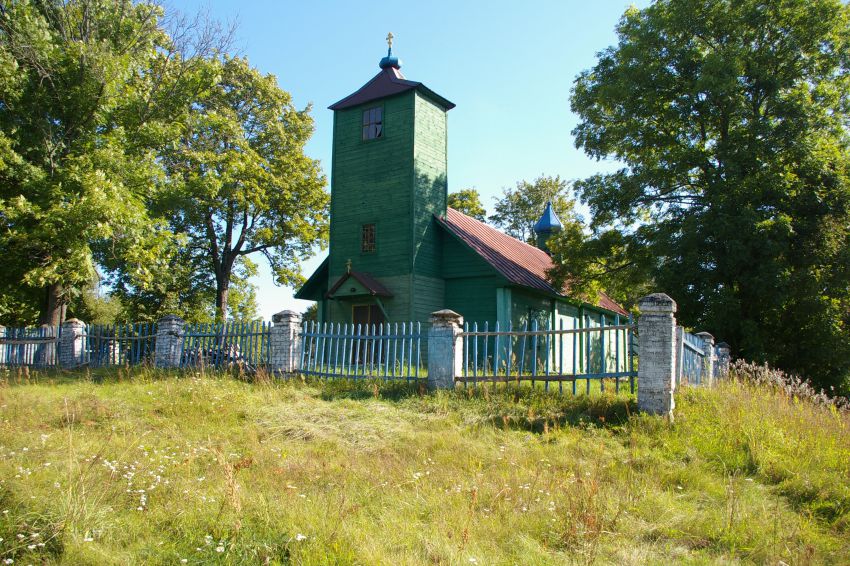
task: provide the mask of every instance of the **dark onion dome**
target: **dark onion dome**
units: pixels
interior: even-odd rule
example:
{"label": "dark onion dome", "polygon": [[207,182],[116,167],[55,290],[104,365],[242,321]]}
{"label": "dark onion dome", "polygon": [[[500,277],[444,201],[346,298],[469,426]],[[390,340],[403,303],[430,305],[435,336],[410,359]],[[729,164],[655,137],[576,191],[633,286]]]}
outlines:
{"label": "dark onion dome", "polygon": [[384,70],[390,68],[400,69],[402,63],[400,59],[392,54],[392,48],[389,48],[387,56],[382,58],[379,63],[379,67]]}
{"label": "dark onion dome", "polygon": [[562,224],[555,213],[552,206],[551,201],[548,201],[542,216],[534,226],[534,230],[536,234],[550,234],[561,231],[564,228]]}

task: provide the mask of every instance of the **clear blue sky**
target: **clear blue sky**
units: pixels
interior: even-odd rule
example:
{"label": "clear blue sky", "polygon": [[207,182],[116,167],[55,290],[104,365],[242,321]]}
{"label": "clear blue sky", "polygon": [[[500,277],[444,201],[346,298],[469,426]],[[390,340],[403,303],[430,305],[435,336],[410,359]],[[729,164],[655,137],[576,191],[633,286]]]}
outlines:
{"label": "clear blue sky", "polygon": [[[543,174],[570,179],[583,178],[613,165],[593,161],[575,148],[571,131],[578,120],[569,110],[569,94],[575,76],[594,64],[598,52],[615,43],[614,26],[631,3],[643,8],[649,0],[548,1],[542,2],[490,1],[350,2],[317,0],[285,1],[172,1],[168,6],[187,13],[206,9],[217,20],[238,22],[235,48],[262,72],[275,74],[281,87],[290,92],[299,108],[311,102],[316,131],[306,150],[310,156],[320,160],[327,175],[331,169],[332,113],[326,107],[356,90],[378,72],[378,60],[386,54],[386,32],[394,33],[394,53],[402,59],[402,71],[408,79],[420,81],[457,105],[449,114],[449,191],[475,187],[488,210],[502,189]],[[267,319],[282,309],[304,310],[310,303],[292,299],[293,290],[276,286],[260,256],[261,274],[257,279],[260,314]],[[322,252],[304,264],[304,275],[308,277],[326,254]]]}

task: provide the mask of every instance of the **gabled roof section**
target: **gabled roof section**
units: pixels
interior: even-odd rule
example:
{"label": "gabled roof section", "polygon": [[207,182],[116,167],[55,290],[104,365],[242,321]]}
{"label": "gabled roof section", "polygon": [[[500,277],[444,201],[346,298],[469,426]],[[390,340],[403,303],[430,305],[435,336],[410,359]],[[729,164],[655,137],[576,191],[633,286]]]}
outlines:
{"label": "gabled roof section", "polygon": [[340,278],[326,294],[326,298],[334,298],[343,285],[350,279],[354,279],[357,284],[352,288],[354,292],[341,293],[346,296],[365,295],[369,295],[381,297],[392,297],[393,295],[383,284],[367,273],[354,271],[349,271]]}
{"label": "gabled roof section", "polygon": [[407,80],[398,68],[390,66],[382,70],[356,92],[328,107],[332,110],[340,110],[356,106],[374,100],[391,96],[415,89],[420,91],[447,110],[454,108],[455,104],[440,96],[420,82]]}
{"label": "gabled roof section", "polygon": [[326,257],[315,271],[294,295],[294,298],[308,300],[321,300],[321,291],[322,283],[327,281],[329,270],[329,257]]}
{"label": "gabled roof section", "polygon": [[[438,223],[477,253],[511,283],[517,285],[556,295],[568,295],[569,288],[557,290],[548,282],[547,271],[554,266],[551,257],[544,251],[514,238],[484,223],[449,207],[445,218],[434,215]],[[609,297],[602,292],[597,306],[622,315],[629,315],[624,309]]]}

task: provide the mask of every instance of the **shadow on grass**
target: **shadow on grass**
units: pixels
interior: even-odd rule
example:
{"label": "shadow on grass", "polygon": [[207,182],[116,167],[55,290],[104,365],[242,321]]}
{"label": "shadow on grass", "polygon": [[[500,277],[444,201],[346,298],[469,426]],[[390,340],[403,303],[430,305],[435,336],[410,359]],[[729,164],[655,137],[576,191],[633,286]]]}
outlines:
{"label": "shadow on grass", "polygon": [[637,409],[635,395],[597,392],[589,395],[551,392],[525,384],[487,384],[427,394],[424,380],[407,382],[372,379],[352,380],[348,379],[328,380],[309,378],[305,383],[319,390],[319,397],[324,401],[377,399],[408,405],[412,409],[427,413],[458,413],[465,422],[491,425],[498,428],[517,429],[541,433],[564,426],[616,427],[624,424]]}

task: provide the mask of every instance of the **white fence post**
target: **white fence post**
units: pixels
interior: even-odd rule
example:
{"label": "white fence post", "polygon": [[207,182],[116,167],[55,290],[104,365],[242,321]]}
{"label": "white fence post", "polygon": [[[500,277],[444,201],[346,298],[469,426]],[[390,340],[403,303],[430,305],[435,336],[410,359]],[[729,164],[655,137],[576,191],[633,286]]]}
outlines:
{"label": "white fence post", "polygon": [[2,342],[7,336],[5,326],[0,325],[0,367],[4,367],[7,363],[8,345]]}
{"label": "white fence post", "polygon": [[463,324],[463,318],[459,313],[446,309],[431,313],[430,320],[431,325],[428,335],[428,355],[427,360],[428,368],[427,385],[429,390],[442,389],[453,389],[455,384],[454,378],[462,373],[463,362],[462,339],[459,335]]}
{"label": "white fence post", "polygon": [[704,355],[702,359],[702,378],[703,384],[709,387],[713,387],[715,380],[715,339],[713,335],[707,332],[700,332],[695,335],[703,340],[704,348]]}
{"label": "white fence post", "polygon": [[722,342],[716,345],[717,355],[717,361],[715,374],[717,378],[724,378],[728,377],[729,369],[731,362],[731,348],[727,342]]}
{"label": "white fence post", "polygon": [[86,324],[75,318],[63,322],[59,343],[58,361],[61,368],[72,368],[81,365],[84,361],[84,353]]}
{"label": "white fence post", "polygon": [[270,331],[270,366],[273,372],[277,373],[292,374],[298,371],[299,359],[301,347],[301,331],[302,315],[294,311],[285,310],[272,316],[273,325]]}
{"label": "white fence post", "polygon": [[180,367],[181,364],[185,322],[183,319],[175,315],[166,315],[157,322],[157,329],[155,349],[155,366],[162,368],[173,368]]}
{"label": "white fence post", "polygon": [[638,406],[641,411],[673,417],[676,369],[676,321],[674,315],[677,307],[675,301],[664,293],[657,293],[643,297],[638,304],[640,315],[638,319],[638,329],[640,352],[638,376]]}

